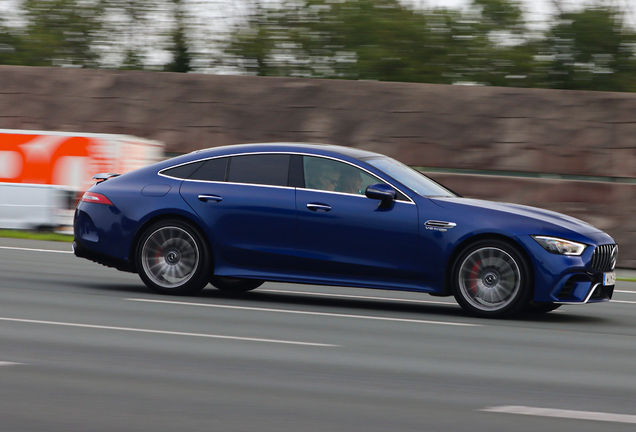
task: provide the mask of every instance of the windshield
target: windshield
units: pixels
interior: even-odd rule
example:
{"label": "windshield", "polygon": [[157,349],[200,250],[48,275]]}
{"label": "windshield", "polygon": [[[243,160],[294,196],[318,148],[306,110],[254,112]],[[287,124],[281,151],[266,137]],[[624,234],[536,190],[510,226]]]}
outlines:
{"label": "windshield", "polygon": [[428,197],[435,196],[455,197],[456,195],[447,189],[415,170],[395,160],[388,157],[373,158],[365,159],[366,162],[377,168],[420,195]]}

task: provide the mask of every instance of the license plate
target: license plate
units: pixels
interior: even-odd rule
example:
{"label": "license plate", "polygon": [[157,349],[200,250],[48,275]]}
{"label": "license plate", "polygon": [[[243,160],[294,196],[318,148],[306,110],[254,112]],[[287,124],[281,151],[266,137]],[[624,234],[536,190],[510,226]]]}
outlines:
{"label": "license plate", "polygon": [[608,273],[604,273],[603,278],[603,284],[604,286],[608,286],[615,285],[616,279],[616,274],[615,272],[612,272]]}

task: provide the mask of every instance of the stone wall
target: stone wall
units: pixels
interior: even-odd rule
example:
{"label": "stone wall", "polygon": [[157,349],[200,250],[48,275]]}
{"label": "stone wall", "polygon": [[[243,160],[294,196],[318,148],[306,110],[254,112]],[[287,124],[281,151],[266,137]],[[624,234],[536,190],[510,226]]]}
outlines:
{"label": "stone wall", "polygon": [[118,71],[0,66],[0,128],[38,130],[129,134],[165,142],[169,153],[181,153],[207,147],[246,142],[291,141],[331,143],[368,149],[390,155],[412,166],[590,176],[599,181],[585,181],[431,173],[434,177],[463,195],[534,205],[559,211],[584,219],[611,233],[620,244],[620,265],[636,268],[636,183],[629,183],[636,178],[636,94],[393,83]]}

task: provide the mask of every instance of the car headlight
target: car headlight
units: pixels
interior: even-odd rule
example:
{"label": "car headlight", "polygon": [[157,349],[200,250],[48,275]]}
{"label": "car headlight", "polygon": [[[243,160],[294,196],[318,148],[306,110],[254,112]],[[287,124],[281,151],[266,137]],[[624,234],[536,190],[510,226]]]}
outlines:
{"label": "car headlight", "polygon": [[536,241],[546,250],[551,253],[572,256],[581,256],[587,245],[555,237],[539,236],[531,236]]}

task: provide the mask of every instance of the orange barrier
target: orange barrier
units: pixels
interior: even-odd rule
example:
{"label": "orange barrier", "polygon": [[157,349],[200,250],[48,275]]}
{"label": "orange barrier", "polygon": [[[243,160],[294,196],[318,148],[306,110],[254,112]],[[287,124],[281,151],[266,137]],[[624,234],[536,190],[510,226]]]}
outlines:
{"label": "orange barrier", "polygon": [[163,157],[163,143],[124,135],[96,134],[77,134],[71,133],[7,130],[0,129],[0,182],[57,185],[76,191],[84,191],[94,183],[90,178],[95,174],[101,172],[124,173],[158,161]]}

